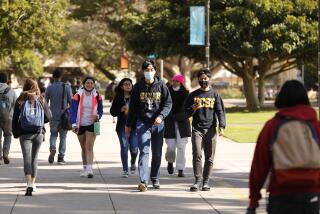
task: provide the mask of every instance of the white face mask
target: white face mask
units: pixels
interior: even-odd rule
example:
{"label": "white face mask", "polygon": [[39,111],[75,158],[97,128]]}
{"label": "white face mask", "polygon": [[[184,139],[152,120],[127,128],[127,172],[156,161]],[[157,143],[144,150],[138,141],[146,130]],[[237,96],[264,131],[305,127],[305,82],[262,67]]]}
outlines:
{"label": "white face mask", "polygon": [[179,86],[177,87],[173,87],[171,88],[175,91],[179,91],[181,87]]}
{"label": "white face mask", "polygon": [[150,81],[151,80],[155,79],[154,78],[155,72],[151,72],[147,71],[149,72],[145,71],[144,74],[145,79]]}

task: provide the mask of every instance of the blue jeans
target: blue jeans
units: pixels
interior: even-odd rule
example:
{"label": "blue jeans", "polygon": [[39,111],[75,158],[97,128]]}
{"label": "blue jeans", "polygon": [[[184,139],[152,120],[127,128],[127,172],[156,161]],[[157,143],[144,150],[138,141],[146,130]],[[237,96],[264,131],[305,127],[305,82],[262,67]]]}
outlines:
{"label": "blue jeans", "polygon": [[[6,156],[10,155],[9,154],[10,147],[12,139],[12,121],[11,119],[7,121],[0,121],[0,157],[0,162],[1,160],[3,155]],[[2,133],[4,138],[3,145],[3,149],[2,146]]]}
{"label": "blue jeans", "polygon": [[148,166],[149,160],[150,144],[151,146],[152,157],[151,164],[151,169],[150,176],[151,180],[158,180],[160,175],[160,169],[162,153],[163,140],[164,130],[164,125],[163,121],[160,125],[155,125],[151,123],[146,122],[138,121],[136,131],[137,131],[139,151],[140,151],[139,160],[139,173],[140,181],[143,182],[148,183],[149,177]]}
{"label": "blue jeans", "polygon": [[131,160],[131,164],[135,164],[136,159],[138,152],[138,142],[136,130],[133,130],[131,133],[130,137],[127,137],[125,134],[125,127],[123,126],[120,131],[117,131],[118,139],[119,137],[120,147],[120,152],[123,169],[123,171],[128,171],[128,151],[130,148]]}
{"label": "blue jeans", "polygon": [[56,150],[56,143],[58,136],[58,132],[60,137],[59,150],[58,159],[63,159],[65,154],[66,148],[66,141],[67,131],[60,128],[60,121],[50,121],[50,134],[51,132],[50,139],[50,151],[52,150]]}

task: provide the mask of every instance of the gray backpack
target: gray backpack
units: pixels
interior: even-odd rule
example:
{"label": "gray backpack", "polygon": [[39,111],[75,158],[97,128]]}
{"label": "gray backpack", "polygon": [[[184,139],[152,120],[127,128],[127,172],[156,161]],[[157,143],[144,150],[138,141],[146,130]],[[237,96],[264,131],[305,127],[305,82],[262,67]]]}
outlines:
{"label": "gray backpack", "polygon": [[9,119],[10,115],[11,104],[10,101],[9,97],[6,95],[10,89],[10,87],[7,87],[2,94],[1,92],[0,95],[0,121],[7,121]]}

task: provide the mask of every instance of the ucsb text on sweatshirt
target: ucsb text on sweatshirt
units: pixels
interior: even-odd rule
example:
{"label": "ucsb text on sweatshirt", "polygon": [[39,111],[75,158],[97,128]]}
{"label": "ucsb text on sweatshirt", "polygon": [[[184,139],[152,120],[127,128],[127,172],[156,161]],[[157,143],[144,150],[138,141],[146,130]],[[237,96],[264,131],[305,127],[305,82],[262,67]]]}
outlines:
{"label": "ucsb text on sweatshirt", "polygon": [[[188,117],[193,117],[192,125],[195,129],[199,130],[206,129],[217,126],[217,118],[219,122],[219,127],[225,128],[226,124],[225,115],[225,111],[223,102],[219,94],[211,88],[207,91],[198,89],[191,93],[187,98],[185,104],[185,112]],[[192,105],[196,103],[200,103],[200,108],[196,110],[192,110]]]}
{"label": "ucsb text on sweatshirt", "polygon": [[128,117],[127,122],[127,127],[133,127],[136,121],[138,120],[153,123],[157,117],[161,117],[163,121],[165,117],[167,117],[171,110],[172,106],[172,101],[169,90],[165,84],[156,76],[154,82],[151,84],[147,84],[144,79],[142,79],[134,85],[130,100]]}

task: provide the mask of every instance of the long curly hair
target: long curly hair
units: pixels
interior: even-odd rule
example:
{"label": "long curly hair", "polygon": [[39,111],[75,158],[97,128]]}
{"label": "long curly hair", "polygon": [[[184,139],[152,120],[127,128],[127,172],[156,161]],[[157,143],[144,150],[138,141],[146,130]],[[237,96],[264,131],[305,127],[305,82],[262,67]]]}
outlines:
{"label": "long curly hair", "polygon": [[[122,87],[124,83],[125,82],[127,81],[131,83],[132,85],[132,80],[129,78],[123,78],[119,83],[115,89],[116,96],[124,96],[124,89],[123,91]],[[130,95],[132,91],[133,90],[131,90]]]}

